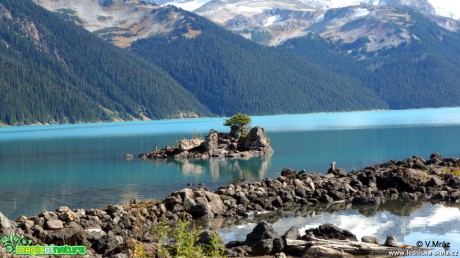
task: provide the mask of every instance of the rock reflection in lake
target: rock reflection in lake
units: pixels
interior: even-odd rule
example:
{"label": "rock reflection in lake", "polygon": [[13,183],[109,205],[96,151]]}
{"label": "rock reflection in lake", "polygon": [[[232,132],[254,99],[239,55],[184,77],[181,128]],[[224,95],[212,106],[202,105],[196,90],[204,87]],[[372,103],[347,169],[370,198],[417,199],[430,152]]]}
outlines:
{"label": "rock reflection in lake", "polygon": [[412,203],[399,201],[377,206],[356,207],[340,210],[333,206],[323,208],[304,210],[300,210],[265,217],[254,218],[253,221],[249,220],[244,224],[222,228],[220,232],[225,242],[236,240],[244,240],[247,234],[250,233],[258,221],[264,220],[273,223],[274,228],[278,233],[283,234],[292,226],[298,226],[302,234],[307,229],[315,227],[325,223],[331,223],[341,228],[349,230],[356,235],[358,239],[366,235],[377,236],[380,242],[384,241],[387,235],[394,235],[399,242],[412,245],[416,245],[416,241],[445,241],[451,243],[451,251],[460,251],[460,205],[452,206],[446,206],[442,204],[424,203]]}
{"label": "rock reflection in lake", "polygon": [[244,178],[256,181],[263,179],[267,176],[267,172],[270,166],[271,153],[266,155],[261,157],[228,158],[193,159],[179,159],[164,161],[154,161],[157,162],[172,162],[177,165],[177,169],[184,175],[199,175],[209,170],[210,177],[215,180],[221,179],[222,173],[228,174],[230,171],[233,181]]}

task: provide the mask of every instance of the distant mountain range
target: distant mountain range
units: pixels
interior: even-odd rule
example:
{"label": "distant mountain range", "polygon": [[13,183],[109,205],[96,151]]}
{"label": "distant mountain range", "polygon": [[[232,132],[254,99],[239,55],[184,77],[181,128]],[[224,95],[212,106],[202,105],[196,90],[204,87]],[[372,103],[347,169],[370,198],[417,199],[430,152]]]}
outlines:
{"label": "distant mountain range", "polygon": [[[227,29],[235,32],[247,38],[260,43],[270,45],[278,45],[283,43],[288,39],[306,35],[311,32],[320,32],[323,37],[335,40],[340,39],[354,41],[356,37],[349,38],[347,33],[341,34],[339,29],[349,24],[356,25],[355,21],[363,18],[374,19],[385,22],[403,15],[387,7],[408,7],[421,12],[441,26],[451,30],[459,30],[460,6],[459,1],[443,0],[151,0],[151,2],[161,5],[173,5],[205,17],[221,25]],[[362,30],[357,36],[370,31]],[[381,34],[388,31],[378,32],[374,30],[373,33]],[[395,44],[385,41],[382,45]],[[333,10],[345,8],[341,11]],[[388,13],[389,17],[385,17]]]}
{"label": "distant mountain range", "polygon": [[295,0],[273,1],[225,0],[181,1],[92,0],[32,0],[56,14],[48,12],[29,1],[0,0],[0,66],[4,76],[0,78],[0,104],[3,108],[0,112],[0,122],[6,124],[56,123],[206,116],[227,116],[239,111],[254,115],[376,109],[460,106],[460,56],[459,9],[442,7],[442,2],[401,0],[371,1]]}

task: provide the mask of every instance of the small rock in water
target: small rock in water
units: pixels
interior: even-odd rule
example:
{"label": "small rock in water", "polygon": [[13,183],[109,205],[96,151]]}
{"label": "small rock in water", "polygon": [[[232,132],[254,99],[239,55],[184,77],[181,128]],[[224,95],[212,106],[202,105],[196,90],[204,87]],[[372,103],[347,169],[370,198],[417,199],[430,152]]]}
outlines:
{"label": "small rock in water", "polygon": [[129,160],[133,159],[134,157],[134,155],[132,154],[126,154],[124,157],[124,159]]}
{"label": "small rock in water", "polygon": [[397,247],[401,246],[400,245],[396,239],[393,235],[388,235],[384,244],[384,246]]}

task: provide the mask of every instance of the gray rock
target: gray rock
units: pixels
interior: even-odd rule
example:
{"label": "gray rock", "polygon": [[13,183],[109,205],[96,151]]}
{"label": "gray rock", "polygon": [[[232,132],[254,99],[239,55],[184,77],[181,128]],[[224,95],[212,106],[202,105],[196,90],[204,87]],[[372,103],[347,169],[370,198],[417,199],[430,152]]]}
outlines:
{"label": "gray rock", "polygon": [[328,195],[327,194],[323,194],[318,200],[321,202],[326,203],[330,203],[334,201],[334,199]]}
{"label": "gray rock", "polygon": [[217,151],[218,147],[218,133],[213,129],[211,129],[205,139],[204,143],[202,144],[207,152],[208,152],[212,155],[213,154]]}
{"label": "gray rock", "polygon": [[295,226],[292,226],[283,236],[284,239],[288,239],[295,240],[299,238],[300,234],[299,228]]}
{"label": "gray rock", "polygon": [[38,238],[41,239],[45,239],[46,235],[47,235],[45,231],[42,227],[38,225],[34,225],[32,228],[33,235]]}
{"label": "gray rock", "polygon": [[285,244],[283,239],[281,238],[277,238],[273,239],[273,248],[272,253],[277,253],[283,251],[284,251]]}
{"label": "gray rock", "polygon": [[377,237],[373,236],[363,236],[361,239],[362,242],[371,243],[373,243],[378,244],[378,240]]}
{"label": "gray rock", "polygon": [[201,145],[201,144],[205,141],[199,138],[187,139],[185,139],[185,138],[180,141],[179,142],[179,150],[182,151],[188,151],[197,147]]}
{"label": "gray rock", "polygon": [[208,230],[205,230],[199,234],[197,243],[198,243],[202,244],[206,246],[206,245],[210,245],[213,237],[213,233],[212,232]]}
{"label": "gray rock", "polygon": [[42,217],[33,216],[28,218],[30,219],[28,220],[32,220],[33,221],[35,225],[39,225],[39,226],[43,227],[44,223],[45,223],[45,219]]}
{"label": "gray rock", "polygon": [[296,179],[297,175],[296,171],[293,170],[289,168],[284,168],[281,173],[281,176],[283,176],[290,179]]}
{"label": "gray rock", "polygon": [[24,228],[24,229],[28,229],[32,228],[35,224],[32,220],[26,220],[23,222]]}
{"label": "gray rock", "polygon": [[71,222],[77,220],[79,220],[80,217],[76,213],[69,209],[69,210],[64,211],[58,215],[59,219],[64,221],[67,222]]}
{"label": "gray rock", "polygon": [[263,239],[270,239],[272,240],[276,238],[279,238],[279,234],[274,230],[272,225],[267,222],[263,221],[258,223],[251,233],[248,234],[246,238],[245,243],[248,245],[252,245],[259,241]]}
{"label": "gray rock", "polygon": [[41,217],[44,217],[46,221],[57,220],[58,220],[58,215],[54,212],[50,212],[46,211],[38,215]]}
{"label": "gray rock", "polygon": [[63,228],[64,226],[63,222],[60,220],[54,219],[56,220],[48,220],[46,223],[47,230],[48,229],[54,230]]}
{"label": "gray rock", "polygon": [[316,238],[328,239],[345,240],[358,241],[355,235],[349,231],[344,229],[341,229],[331,224],[324,224],[317,227],[319,228],[315,228],[307,229],[305,232],[308,236],[311,232]]}
{"label": "gray rock", "polygon": [[388,235],[385,241],[384,246],[397,247],[401,246],[400,245],[396,239],[393,235]]}
{"label": "gray rock", "polygon": [[115,247],[119,246],[124,243],[124,241],[122,237],[114,234],[111,230],[108,234],[102,237],[101,238],[97,243],[95,247],[96,251],[99,253],[104,253],[106,250],[115,248]]}
{"label": "gray rock", "polygon": [[124,212],[124,207],[121,205],[109,205],[107,209],[109,215],[110,214],[120,213]]}
{"label": "gray rock", "polygon": [[347,174],[346,173],[344,169],[340,168],[336,168],[334,169],[330,168],[327,173],[330,174],[334,175],[336,177],[346,177]]}
{"label": "gray rock", "polygon": [[443,185],[443,181],[437,176],[433,176],[426,182],[425,186],[430,187],[434,187],[441,186]]}
{"label": "gray rock", "polygon": [[103,230],[99,229],[86,229],[85,231],[87,234],[87,238],[92,242],[100,240],[106,234]]}
{"label": "gray rock", "polygon": [[219,195],[208,191],[206,191],[205,194],[206,198],[208,202],[209,209],[212,213],[217,214],[224,214],[227,209]]}
{"label": "gray rock", "polygon": [[7,217],[0,212],[0,230],[7,230],[11,228],[12,228],[12,224],[10,222]]}
{"label": "gray rock", "polygon": [[208,205],[204,203],[200,203],[190,208],[189,213],[195,218],[199,218],[204,216],[209,212]]}
{"label": "gray rock", "polygon": [[250,150],[258,150],[262,149],[266,151],[271,151],[271,149],[269,141],[267,137],[263,128],[259,126],[258,126],[251,128],[246,138],[248,143],[248,146]]}
{"label": "gray rock", "polygon": [[273,251],[273,240],[271,239],[262,239],[252,244],[254,245],[251,245],[253,255],[261,255],[259,256],[267,255],[271,254]]}

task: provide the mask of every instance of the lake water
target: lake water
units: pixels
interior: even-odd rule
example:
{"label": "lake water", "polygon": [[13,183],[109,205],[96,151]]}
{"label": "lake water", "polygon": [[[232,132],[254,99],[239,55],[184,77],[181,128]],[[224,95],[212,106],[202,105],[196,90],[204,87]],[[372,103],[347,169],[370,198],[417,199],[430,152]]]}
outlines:
{"label": "lake water", "polygon": [[460,108],[434,109],[355,112],[253,117],[253,125],[263,125],[275,151],[271,157],[257,158],[246,160],[231,159],[225,160],[214,159],[208,160],[159,162],[135,158],[128,161],[121,158],[127,153],[136,154],[153,150],[153,146],[175,145],[177,140],[190,137],[194,134],[205,136],[211,127],[219,131],[228,131],[221,118],[215,118],[93,124],[14,127],[0,127],[0,211],[13,220],[22,214],[30,216],[45,210],[53,210],[63,205],[73,208],[89,208],[102,207],[112,203],[126,203],[135,198],[140,200],[165,197],[168,193],[186,187],[188,183],[195,185],[202,183],[210,189],[244,178],[258,180],[268,177],[276,178],[284,167],[325,173],[333,160],[347,171],[394,159],[402,159],[415,155],[426,157],[437,151],[444,156],[460,157]]}
{"label": "lake water", "polygon": [[[431,247],[430,241],[450,242],[450,251],[460,251],[460,213],[459,204],[450,207],[438,204],[424,203],[407,203],[393,202],[378,206],[369,206],[358,208],[338,210],[331,208],[308,209],[307,211],[298,211],[294,213],[281,216],[277,215],[270,215],[263,219],[273,224],[273,228],[278,234],[282,235],[292,226],[296,226],[300,229],[300,233],[304,235],[306,229],[315,228],[324,223],[332,223],[337,226],[349,230],[356,235],[358,241],[363,236],[375,236],[379,239],[378,243],[383,244],[388,234],[395,236],[398,242],[415,246],[418,241],[422,241],[424,248],[427,243]],[[245,241],[246,235],[256,226],[256,222],[252,222],[221,229],[221,236],[226,243],[233,240]],[[444,251],[444,248],[434,248],[430,251]],[[410,256],[413,257],[422,257],[420,256]]]}

